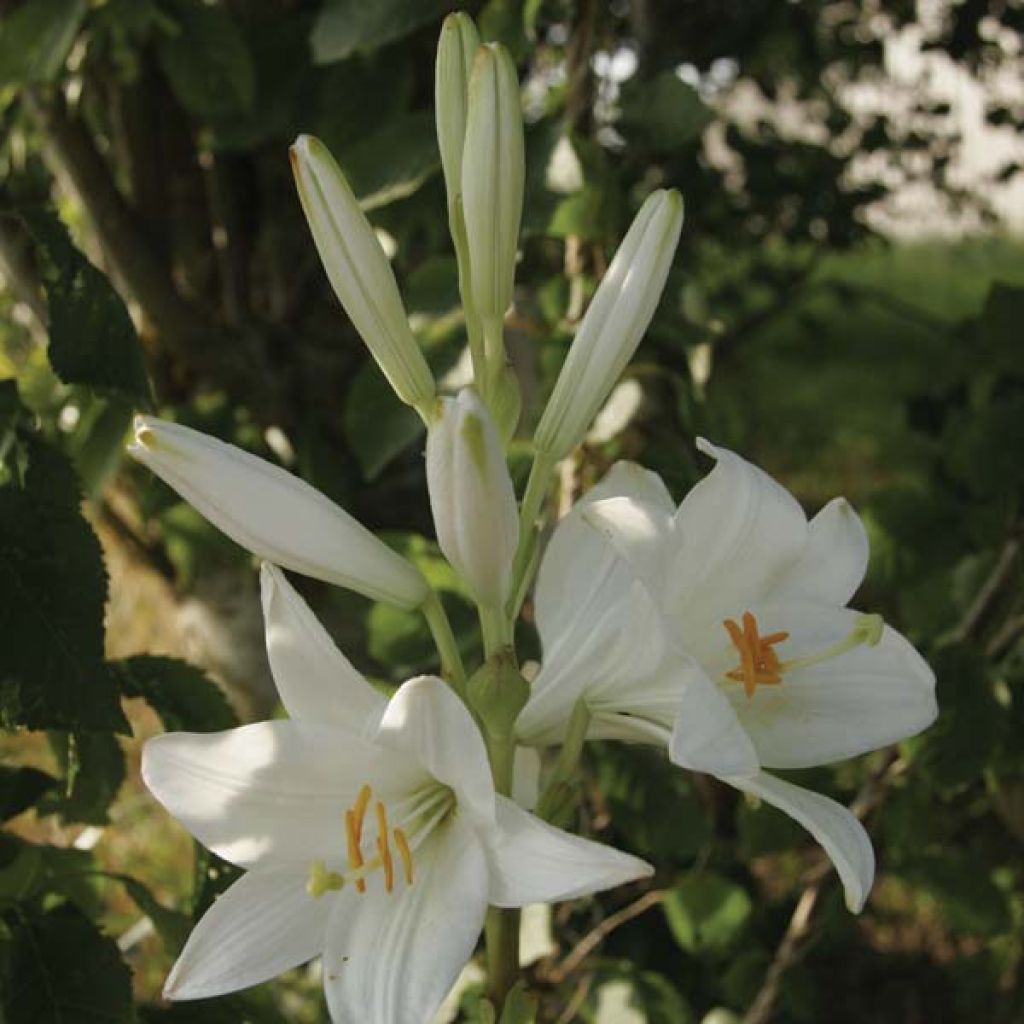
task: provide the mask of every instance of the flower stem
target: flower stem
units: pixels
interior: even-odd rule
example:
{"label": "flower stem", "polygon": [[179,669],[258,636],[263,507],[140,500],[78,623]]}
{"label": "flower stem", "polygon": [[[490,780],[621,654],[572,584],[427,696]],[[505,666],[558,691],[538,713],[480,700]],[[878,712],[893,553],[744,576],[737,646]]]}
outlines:
{"label": "flower stem", "polygon": [[440,656],[442,674],[461,698],[465,699],[466,676],[460,653],[446,613],[436,591],[431,590],[428,597],[421,607]]}
{"label": "flower stem", "polygon": [[489,658],[503,650],[511,648],[512,642],[512,627],[501,608],[480,605],[478,609],[485,652],[485,656]]}
{"label": "flower stem", "polygon": [[535,564],[534,553],[537,540],[536,522],[549,486],[555,463],[545,452],[536,451],[520,508],[520,527],[519,544],[513,564],[510,605],[507,610],[510,621],[514,621],[517,617],[529,583],[530,571]]}
{"label": "flower stem", "polygon": [[584,699],[580,698],[573,707],[556,763],[548,783],[538,801],[536,812],[543,820],[553,823],[559,819],[574,793],[574,779],[591,719],[591,712]]}
{"label": "flower stem", "polygon": [[[519,944],[520,910],[488,907],[485,923],[485,940],[488,982],[488,996],[499,1013],[511,988],[517,980],[519,971]],[[509,796],[512,790],[515,743],[514,737],[499,737],[492,734],[486,739],[496,793]]]}

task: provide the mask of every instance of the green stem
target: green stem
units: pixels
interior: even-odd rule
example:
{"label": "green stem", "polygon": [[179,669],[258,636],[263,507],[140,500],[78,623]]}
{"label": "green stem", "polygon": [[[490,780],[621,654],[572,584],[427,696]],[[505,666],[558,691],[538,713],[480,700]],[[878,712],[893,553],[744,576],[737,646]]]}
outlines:
{"label": "green stem", "polygon": [[538,801],[536,812],[543,820],[552,821],[560,816],[575,777],[591,720],[591,712],[585,700],[582,696],[577,701],[573,708],[558,757],[548,783]]}
{"label": "green stem", "polygon": [[446,613],[436,591],[432,590],[421,607],[441,659],[442,674],[460,697],[465,698],[466,676],[460,653]]}
{"label": "green stem", "polygon": [[481,605],[478,610],[481,626],[485,655],[488,658],[512,646],[512,631],[511,624],[505,615],[503,609]]}
{"label": "green stem", "polygon": [[536,522],[548,489],[556,461],[542,451],[536,451],[521,504],[519,544],[513,564],[510,605],[507,610],[510,621],[516,619],[530,579],[530,569],[536,564],[533,556],[537,538]]}
{"label": "green stem", "polygon": [[[488,908],[485,920],[485,941],[488,981],[488,995],[499,1014],[508,993],[517,980],[519,972],[519,945],[520,913],[519,909],[505,909],[492,906]],[[487,736],[487,745],[496,792],[506,796],[511,794],[512,790],[515,743],[514,737],[498,737],[493,735]]]}
{"label": "green stem", "polygon": [[506,363],[503,322],[501,318],[489,316],[482,319],[484,354],[486,364],[484,392],[489,398],[495,393]]}

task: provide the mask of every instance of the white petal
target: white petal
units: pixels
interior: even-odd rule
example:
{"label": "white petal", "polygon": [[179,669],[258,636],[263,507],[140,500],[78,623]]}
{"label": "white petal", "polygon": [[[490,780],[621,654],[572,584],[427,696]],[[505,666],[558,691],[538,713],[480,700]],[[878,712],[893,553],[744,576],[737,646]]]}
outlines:
{"label": "white petal", "polygon": [[203,844],[229,861],[246,867],[259,863],[308,865],[314,858],[334,863],[345,851],[344,813],[365,783],[400,816],[401,803],[431,780],[418,765],[400,751],[378,747],[356,734],[329,727],[291,721],[271,721],[252,724],[224,732],[207,734],[169,733],[150,739],[143,749],[142,776],[151,793]]}
{"label": "white petal", "polygon": [[846,499],[837,497],[827,504],[809,523],[806,545],[798,560],[779,577],[772,588],[772,597],[777,599],[812,601],[843,606],[853,597],[867,570],[870,552],[868,537],[861,519]]}
{"label": "white petal", "polygon": [[719,775],[749,776],[756,774],[760,767],[755,749],[727,697],[691,659],[681,656],[679,663],[681,694],[678,717],[674,727],[669,747],[669,757],[675,763],[692,770]]}
{"label": "white petal", "polygon": [[466,582],[477,602],[490,607],[503,607],[508,594],[512,565],[519,539],[518,509],[501,439],[489,412],[472,390],[464,388],[455,399],[443,398],[427,432],[426,463],[429,496],[438,543],[447,559]]}
{"label": "white petal", "polygon": [[718,460],[713,472],[690,491],[680,507],[675,519],[676,549],[672,558],[665,557],[667,568],[666,611],[682,620],[719,621],[763,597],[775,580],[803,551],[807,536],[806,516],[791,494],[763,472],[733,453],[699,441],[700,449]]}
{"label": "white petal", "polygon": [[445,682],[436,677],[422,676],[405,682],[390,700],[376,739],[381,745],[413,757],[436,779],[454,790],[461,806],[483,821],[492,821],[494,816],[494,792],[490,767],[482,736],[466,707]]}
{"label": "white petal", "polygon": [[497,828],[487,846],[490,875],[489,903],[503,907],[520,907],[531,903],[569,900],[652,875],[653,869],[642,860],[609,847],[571,834],[547,824],[500,795],[497,801]]}
{"label": "white petal", "polygon": [[336,646],[308,606],[277,567],[264,562],[261,568],[261,589],[268,655],[273,675],[283,704],[290,717],[314,723],[333,725],[368,736],[375,732],[387,702],[355,669]]}
{"label": "white petal", "polygon": [[672,567],[670,557],[673,544],[674,526],[672,514],[661,507],[638,501],[630,497],[613,497],[593,504],[583,514],[584,521],[601,532],[656,600],[664,593],[669,581],[667,574]]}
{"label": "white petal", "polygon": [[164,996],[175,1001],[213,997],[259,984],[322,954],[333,897],[314,899],[305,892],[306,876],[290,868],[250,871],[219,896],[192,932],[165,985]]}
{"label": "white petal", "polygon": [[421,573],[315,488],[290,473],[236,447],[178,424],[142,416],[136,418],[135,441],[127,451],[148,467],[233,540],[265,561],[354,590],[372,598],[407,608],[417,607],[426,598],[428,589]]}
{"label": "white petal", "polygon": [[[782,769],[806,767],[834,762],[897,742],[926,728],[936,718],[935,678],[930,668],[903,636],[886,626],[878,645],[858,647],[818,664],[785,672],[779,685],[759,686],[749,699],[740,683],[730,683],[726,691],[752,740],[763,766]],[[826,650],[850,635],[861,615],[855,611],[813,605],[781,603],[754,607],[762,633],[788,629],[791,637],[774,648],[783,661]],[[735,667],[736,657],[733,652],[729,668]]]}
{"label": "white petal", "polygon": [[664,713],[657,720],[669,726],[675,717],[675,707],[664,708],[661,701],[665,688],[664,675],[660,672],[666,649],[661,620],[646,591],[634,581],[624,596],[612,599],[603,607],[594,607],[544,652],[545,661],[531,689],[531,697],[517,720],[517,736],[533,745],[547,745],[561,740],[575,703],[584,696],[594,715],[634,714],[645,717],[659,707]]}
{"label": "white petal", "polygon": [[666,515],[673,515],[674,504],[660,477],[636,464],[622,461],[615,464],[598,485],[589,490],[557,525],[541,560],[534,599],[536,620],[546,658],[558,642],[580,622],[586,631],[596,614],[632,586],[632,577],[627,567],[621,564],[612,545],[583,520],[583,513],[596,502],[615,496],[631,497],[640,502],[660,508]]}
{"label": "white petal", "polygon": [[762,772],[754,778],[724,778],[726,782],[779,808],[803,825],[821,845],[835,865],[845,890],[846,904],[853,913],[860,913],[874,880],[875,858],[870,839],[860,821],[847,809],[829,798]]}
{"label": "white petal", "polygon": [[456,819],[438,829],[415,855],[413,884],[409,886],[399,877],[391,894],[371,882],[366,893],[338,903],[329,924],[323,960],[324,984],[332,1020],[365,1024],[424,1024],[429,1021],[473,952],[483,923],[487,899],[487,864],[481,844],[470,828]]}

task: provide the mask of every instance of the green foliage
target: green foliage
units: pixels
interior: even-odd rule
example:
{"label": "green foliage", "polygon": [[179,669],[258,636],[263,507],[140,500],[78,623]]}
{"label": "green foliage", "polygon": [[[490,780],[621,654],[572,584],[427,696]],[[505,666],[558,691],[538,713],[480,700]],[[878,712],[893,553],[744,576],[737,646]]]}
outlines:
{"label": "green foliage", "polygon": [[47,773],[27,766],[12,766],[0,765],[0,823],[16,816],[36,804],[39,799],[57,784],[57,780]]}
{"label": "green foliage", "polygon": [[106,936],[74,906],[67,904],[42,912],[19,912],[9,924],[12,938],[0,948],[0,1007],[9,1021],[44,1021],[50,1024],[128,1024],[135,1020],[129,970],[122,962],[114,941]]}
{"label": "green foliage", "polygon": [[0,29],[0,86],[20,86],[50,81],[58,75],[79,31],[87,9],[86,0],[35,0],[18,6],[4,17]]}
{"label": "green foliage", "polygon": [[702,871],[688,875],[675,885],[666,896],[663,906],[665,914],[673,935],[681,947],[689,953],[723,955],[737,944],[751,916],[753,908],[750,897],[742,886],[714,873]]}
{"label": "green foliage", "polygon": [[230,728],[238,724],[238,719],[221,690],[200,670],[180,660],[164,657],[141,655],[111,664],[120,684],[122,693],[127,697],[142,697],[159,715],[167,731],[216,731]]}
{"label": "green foliage", "polygon": [[86,385],[99,391],[116,394],[135,404],[148,402],[148,387],[142,355],[131,319],[123,301],[104,275],[74,246],[63,223],[53,214],[44,210],[22,211],[20,216],[31,233],[47,298],[50,339],[48,357],[55,372],[65,383]]}
{"label": "green foliage", "polygon": [[421,25],[438,18],[449,6],[445,0],[382,0],[368,5],[357,0],[326,0],[316,20],[311,37],[314,63],[325,64],[341,60],[358,51],[371,50],[400,38]]}
{"label": "green foliage", "polygon": [[659,152],[671,152],[695,142],[714,117],[691,86],[684,83],[673,71],[664,71],[650,81],[632,81],[623,92],[621,125],[628,139]]}
{"label": "green foliage", "polygon": [[173,0],[169,7],[174,27],[162,36],[158,48],[160,63],[176,95],[186,110],[197,118],[214,121],[234,116],[244,116],[252,107],[256,94],[256,70],[252,54],[239,25],[225,7],[191,0]]}
{"label": "green foliage", "polygon": [[8,434],[6,469],[10,478],[0,489],[0,620],[5,636],[19,638],[17,643],[4,643],[0,659],[0,719],[8,728],[18,724],[33,728],[97,730],[128,730],[111,674],[103,659],[103,612],[108,585],[97,539],[79,511],[80,495],[74,474],[65,456],[30,432]]}
{"label": "green foliage", "polygon": [[116,736],[104,733],[53,733],[50,738],[60,768],[66,780],[64,793],[51,795],[39,806],[40,813],[56,813],[67,823],[105,824],[109,822],[108,810],[125,778],[124,758]]}

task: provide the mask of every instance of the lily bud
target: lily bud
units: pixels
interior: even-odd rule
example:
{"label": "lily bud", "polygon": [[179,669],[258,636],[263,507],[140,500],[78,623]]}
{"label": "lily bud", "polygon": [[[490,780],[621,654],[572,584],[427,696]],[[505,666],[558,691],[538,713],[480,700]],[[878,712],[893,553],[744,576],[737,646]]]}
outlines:
{"label": "lily bud", "polygon": [[525,169],[523,130],[518,79],[512,59],[504,48],[496,44],[490,44],[477,50],[469,86],[466,132],[462,161],[462,185],[463,211],[468,243],[474,304],[481,319],[501,320],[511,304],[515,263],[522,210]]}
{"label": "lily bud", "polygon": [[635,351],[657,307],[677,245],[683,221],[683,200],[676,190],[659,190],[647,198],[622,242],[585,315],[573,341],[535,435],[535,447],[555,460],[566,456],[583,436]]}
{"label": "lily bud", "polygon": [[513,738],[515,721],[530,697],[530,687],[519,671],[510,653],[489,660],[475,672],[468,682],[467,689],[468,703],[488,732],[493,737],[505,740]]}
{"label": "lily bud", "polygon": [[437,538],[441,551],[464,580],[480,606],[501,607],[507,596],[519,534],[516,500],[498,431],[488,411],[474,392],[466,388],[455,398],[441,398],[437,415],[428,428],[426,451],[427,482]]}
{"label": "lily bud", "polygon": [[274,465],[236,447],[181,425],[141,415],[135,419],[135,437],[127,452],[147,466],[227,536],[265,561],[357,591],[371,598],[409,609],[421,606],[429,591],[421,572],[387,546],[336,504],[303,480]]}
{"label": "lily bud", "polygon": [[435,398],[435,381],[411,330],[388,259],[343,174],[322,141],[303,134],[291,148],[290,155],[299,195],[320,257],[336,295],[400,400],[419,409],[426,409]]}
{"label": "lily bud", "polygon": [[452,211],[461,192],[462,163],[467,120],[468,90],[475,55],[480,46],[480,37],[472,18],[463,12],[449,14],[444,21],[438,45],[435,76],[436,129],[450,212]]}

